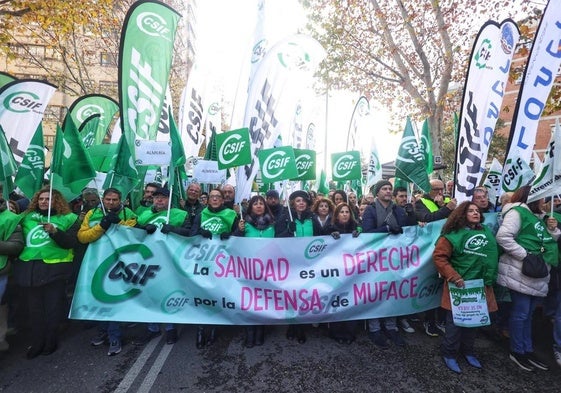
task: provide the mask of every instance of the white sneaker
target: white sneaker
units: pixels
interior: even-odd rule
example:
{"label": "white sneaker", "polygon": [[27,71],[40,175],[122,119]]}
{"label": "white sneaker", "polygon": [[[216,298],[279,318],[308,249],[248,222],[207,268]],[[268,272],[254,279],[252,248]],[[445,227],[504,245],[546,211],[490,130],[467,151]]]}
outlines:
{"label": "white sneaker", "polygon": [[561,352],[557,350],[554,350],[553,352],[555,360],[560,367],[561,365]]}
{"label": "white sneaker", "polygon": [[404,332],[405,331],[407,333],[415,333],[415,329],[411,326],[406,318],[401,318],[399,321],[400,326]]}

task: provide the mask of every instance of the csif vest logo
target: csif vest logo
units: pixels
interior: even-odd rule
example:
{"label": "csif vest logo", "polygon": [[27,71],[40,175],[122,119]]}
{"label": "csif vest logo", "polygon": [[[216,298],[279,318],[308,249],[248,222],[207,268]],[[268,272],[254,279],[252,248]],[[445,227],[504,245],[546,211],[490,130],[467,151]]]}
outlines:
{"label": "csif vest logo", "polygon": [[79,108],[76,113],[76,119],[81,123],[85,121],[86,119],[95,114],[100,114],[100,120],[104,120],[104,111],[102,107],[98,105],[91,104],[87,104]]}
{"label": "csif vest logo", "polygon": [[269,155],[264,162],[262,170],[264,176],[269,179],[273,179],[279,177],[283,172],[286,168],[290,161],[290,158],[285,151],[279,150]]}
{"label": "csif vest logo", "polygon": [[355,161],[354,156],[349,154],[345,154],[336,161],[333,169],[334,171],[333,177],[342,178],[348,176],[358,163]]}
{"label": "csif vest logo", "polygon": [[296,158],[296,167],[298,171],[298,177],[302,176],[312,167],[313,163],[312,157],[308,154],[302,154]]}
{"label": "csif vest logo", "polygon": [[22,91],[18,91],[20,92],[15,92],[6,96],[4,100],[3,105],[6,109],[12,112],[19,113],[24,113],[31,112],[40,113],[44,112],[39,108],[43,108],[43,104],[39,101],[40,97],[32,92]]}
{"label": "csif vest logo", "polygon": [[47,232],[43,228],[40,224],[31,230],[27,235],[26,240],[26,244],[28,247],[37,248],[42,247],[46,245],[51,241],[49,236]]}
{"label": "csif vest logo", "polygon": [[156,13],[152,12],[143,12],[138,15],[137,20],[137,26],[141,31],[147,35],[154,37],[160,37],[168,41],[171,41],[171,29],[167,27],[166,20]]}
{"label": "csif vest logo", "polygon": [[224,227],[224,223],[223,222],[220,218],[216,217],[211,217],[211,218],[201,223],[201,227],[213,233],[219,233],[223,232]]}
{"label": "csif vest logo", "polygon": [[245,146],[246,141],[240,140],[243,138],[238,134],[233,134],[226,138],[220,147],[218,154],[219,161],[223,164],[227,165],[233,162],[239,158],[240,153]]}
{"label": "csif vest logo", "polygon": [[480,248],[484,247],[488,244],[488,240],[484,234],[477,234],[467,239],[465,246],[466,249],[473,251],[479,250]]}

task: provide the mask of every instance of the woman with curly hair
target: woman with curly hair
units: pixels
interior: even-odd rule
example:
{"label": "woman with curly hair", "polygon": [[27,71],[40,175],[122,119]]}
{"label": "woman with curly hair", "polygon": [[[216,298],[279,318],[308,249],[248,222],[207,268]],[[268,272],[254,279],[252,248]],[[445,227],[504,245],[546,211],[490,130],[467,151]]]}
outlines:
{"label": "woman with curly hair", "polygon": [[465,280],[483,279],[485,287],[485,293],[489,312],[497,311],[497,305],[493,291],[493,285],[496,281],[498,261],[498,246],[491,230],[482,224],[484,217],[475,203],[465,201],[461,204],[451,213],[443,227],[440,237],[437,241],[433,254],[433,260],[439,273],[444,279],[444,286],[440,306],[446,310],[446,319],[445,334],[442,340],[441,349],[446,366],[451,370],[457,373],[461,372],[457,359],[458,353],[462,353],[468,363],[474,368],[482,368],[481,364],[474,354],[474,342],[476,334],[476,329],[456,326],[453,321],[449,291],[450,282],[461,289],[465,286]]}
{"label": "woman with curly hair", "polygon": [[331,200],[322,196],[321,198],[317,198],[313,205],[311,209],[315,215],[314,219],[319,223],[322,228],[326,228],[330,224],[335,210],[335,206]]}
{"label": "woman with curly hair", "polygon": [[79,226],[79,221],[77,215],[72,213],[67,202],[59,191],[43,188],[33,196],[27,210],[23,212],[21,222],[25,243],[24,249],[13,265],[15,282],[25,290],[28,305],[28,309],[32,334],[32,343],[27,352],[27,359],[36,358],[39,354],[49,355],[57,349],[57,328],[63,317],[65,308],[64,300],[65,283],[72,273],[73,248],[77,245],[77,233]]}
{"label": "woman with curly hair", "polygon": [[[275,234],[274,217],[268,206],[264,197],[260,195],[255,195],[248,201],[248,207],[243,219],[239,221],[237,230],[235,231],[234,236],[239,236],[259,238],[274,238]],[[251,325],[245,327],[245,337],[244,344],[246,348],[251,348],[255,345],[260,346],[264,343],[264,325]]]}

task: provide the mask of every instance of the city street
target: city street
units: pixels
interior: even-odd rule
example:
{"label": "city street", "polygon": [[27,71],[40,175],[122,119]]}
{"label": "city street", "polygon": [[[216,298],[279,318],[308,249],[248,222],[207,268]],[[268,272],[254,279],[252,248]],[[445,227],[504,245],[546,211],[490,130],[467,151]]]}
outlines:
{"label": "city street", "polygon": [[350,345],[339,344],[329,338],[325,326],[307,328],[308,341],[303,344],[285,339],[286,326],[269,326],[266,331],[266,340],[264,346],[247,349],[243,347],[243,329],[239,327],[219,327],[219,340],[211,347],[200,350],[195,349],[195,325],[181,325],[179,341],[173,345],[167,345],[162,335],[143,347],[134,346],[131,341],[143,335],[145,327],[141,324],[123,329],[127,339],[120,355],[107,357],[107,346],[93,347],[88,342],[97,331],[90,322],[72,321],[63,332],[59,350],[51,355],[29,360],[25,358],[25,331],[9,338],[10,352],[0,354],[0,392],[94,392],[98,393],[121,392],[403,392],[559,392],[561,384],[561,368],[555,364],[550,347],[551,333],[548,323],[538,320],[535,325],[546,325],[537,339],[537,349],[551,367],[550,371],[523,372],[508,359],[508,340],[494,341],[481,334],[476,345],[484,370],[472,369],[462,358],[459,362],[463,372],[460,376],[445,368],[438,350],[439,339],[426,336],[420,329],[420,324],[416,322],[417,333],[403,334],[409,344],[404,348],[376,349],[362,328],[357,335],[357,341]]}

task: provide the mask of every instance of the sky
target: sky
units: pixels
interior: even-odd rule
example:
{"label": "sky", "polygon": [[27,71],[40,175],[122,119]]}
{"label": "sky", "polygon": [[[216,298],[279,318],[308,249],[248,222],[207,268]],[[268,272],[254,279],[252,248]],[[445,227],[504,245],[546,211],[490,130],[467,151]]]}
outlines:
{"label": "sky", "polygon": [[[249,60],[257,13],[256,0],[204,0],[197,3],[198,8],[197,29],[198,34],[197,61],[212,75],[212,79],[223,93],[225,111],[230,112],[235,99],[243,63]],[[330,91],[328,100],[328,117],[325,116],[326,99],[325,95],[318,97],[313,105],[320,110],[323,123],[317,127],[316,149],[319,155],[327,149],[328,157],[330,153],[345,151],[347,135],[353,110],[361,94],[346,92]],[[270,42],[274,42],[303,28],[306,22],[305,12],[296,0],[268,0],[267,5],[272,11],[273,18],[266,20],[269,26]],[[378,148],[381,161],[386,162],[395,159],[401,135],[387,133],[389,115],[381,108],[372,108],[371,124],[366,134],[359,137],[363,160],[369,159],[372,133],[378,145],[383,142],[383,148]],[[327,135],[327,146],[323,136]],[[325,122],[327,122],[327,134],[325,131]],[[376,106],[375,102],[371,104],[371,108]]]}

